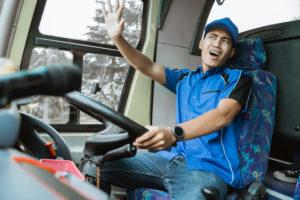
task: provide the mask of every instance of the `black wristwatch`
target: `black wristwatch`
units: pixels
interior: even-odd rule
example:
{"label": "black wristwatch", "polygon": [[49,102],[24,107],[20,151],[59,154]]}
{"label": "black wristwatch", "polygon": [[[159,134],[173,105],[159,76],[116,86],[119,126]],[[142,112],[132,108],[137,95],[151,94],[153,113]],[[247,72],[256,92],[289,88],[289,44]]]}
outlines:
{"label": "black wristwatch", "polygon": [[185,133],[183,128],[179,126],[175,126],[173,127],[172,127],[171,131],[172,133],[175,137],[176,138],[176,142],[178,141],[182,141],[184,139]]}

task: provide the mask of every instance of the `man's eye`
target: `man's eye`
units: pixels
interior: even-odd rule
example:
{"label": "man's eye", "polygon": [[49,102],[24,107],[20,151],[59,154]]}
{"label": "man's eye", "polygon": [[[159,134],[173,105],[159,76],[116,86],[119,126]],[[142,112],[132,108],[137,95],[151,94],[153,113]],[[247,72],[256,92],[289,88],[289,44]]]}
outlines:
{"label": "man's eye", "polygon": [[231,42],[227,39],[224,39],[222,42],[227,45],[231,44],[229,43]]}

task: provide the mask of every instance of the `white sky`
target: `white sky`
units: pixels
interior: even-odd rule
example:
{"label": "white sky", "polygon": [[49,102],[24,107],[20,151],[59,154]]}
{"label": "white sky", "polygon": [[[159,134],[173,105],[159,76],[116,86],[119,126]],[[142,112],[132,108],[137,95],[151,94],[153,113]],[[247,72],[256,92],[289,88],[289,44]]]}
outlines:
{"label": "white sky", "polygon": [[222,6],[218,6],[216,2],[212,8],[212,12],[208,19],[208,23],[209,22],[215,19],[226,17],[230,17],[233,22],[238,26],[240,32],[254,28],[293,20],[296,16],[300,17],[300,0],[226,0]]}
{"label": "white sky", "polygon": [[[241,32],[249,29],[271,24],[293,20],[294,17],[300,16],[300,0],[225,0],[225,2],[222,6],[218,6],[216,3],[212,9],[212,14],[209,16],[208,23],[214,19],[225,17],[230,17],[237,26]],[[67,36],[76,39],[85,39],[84,33],[88,32],[87,25],[94,25],[95,8],[97,8],[101,5],[95,3],[95,0],[48,0],[47,3],[40,27],[40,31],[51,35],[62,36]]]}
{"label": "white sky", "polygon": [[93,17],[95,17],[95,12],[96,8],[99,8],[99,4],[95,3],[95,0],[48,0],[46,6],[46,7],[39,30],[43,33],[47,33],[51,35],[68,36],[71,38],[77,39],[84,38],[84,33],[88,32],[87,25],[93,25],[94,23]]}

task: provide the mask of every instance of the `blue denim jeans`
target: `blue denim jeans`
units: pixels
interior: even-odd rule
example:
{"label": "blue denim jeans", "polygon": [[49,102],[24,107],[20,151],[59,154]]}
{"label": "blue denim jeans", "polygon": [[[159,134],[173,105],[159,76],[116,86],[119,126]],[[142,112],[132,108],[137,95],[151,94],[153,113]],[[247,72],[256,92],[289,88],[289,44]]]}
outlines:
{"label": "blue denim jeans", "polygon": [[186,162],[184,157],[180,155],[177,156],[170,161],[159,155],[151,152],[138,151],[135,157],[126,158],[115,161],[110,161],[105,163],[102,169],[102,174],[101,176],[103,189],[109,192],[107,189],[107,185],[111,184],[125,188],[131,189],[140,188],[152,188],[167,191],[171,200],[184,200],[182,199],[194,200],[205,199],[201,193],[201,188],[208,186],[213,186],[219,189],[220,193],[220,199],[223,199],[227,191],[227,184],[217,176],[212,173],[201,171],[191,171],[187,170]]}

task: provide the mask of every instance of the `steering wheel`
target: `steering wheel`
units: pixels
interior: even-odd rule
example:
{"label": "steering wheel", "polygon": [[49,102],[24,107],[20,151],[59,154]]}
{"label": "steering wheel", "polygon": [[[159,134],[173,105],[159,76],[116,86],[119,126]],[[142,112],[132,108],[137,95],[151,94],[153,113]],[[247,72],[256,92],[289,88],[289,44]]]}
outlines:
{"label": "steering wheel", "polygon": [[[124,143],[132,142],[138,137],[148,131],[145,127],[128,118],[122,114],[87,96],[77,91],[66,94],[64,97],[69,103],[86,113],[97,119],[102,119],[102,117],[128,132],[125,132],[108,136],[107,134],[98,134],[89,139],[87,142],[92,142],[97,148],[101,148],[101,152],[105,152],[114,148],[126,144]],[[35,117],[26,113],[20,112],[21,116],[21,129],[19,139],[24,146],[37,158],[50,158],[51,156],[49,150],[45,147],[46,141],[39,136],[36,129],[40,129],[51,137],[55,143],[57,156],[61,157],[64,159],[71,160],[71,156],[70,151],[65,141],[54,128]],[[110,131],[102,131],[106,133]]]}
{"label": "steering wheel", "polygon": [[99,116],[104,119],[109,121],[126,131],[128,132],[128,134],[130,141],[134,141],[135,139],[136,138],[142,135],[149,130],[145,128],[145,127],[137,123],[129,118],[118,112],[99,102],[98,102],[91,98],[79,92],[75,91],[74,92],[68,93],[63,97],[71,104],[76,107],[80,110],[88,114],[97,119],[99,119]]}
{"label": "steering wheel", "polygon": [[41,138],[36,130],[37,128],[40,129],[47,134],[48,134],[55,144],[56,156],[60,157],[67,160],[72,160],[71,156],[70,151],[65,141],[54,128],[49,125],[45,123],[41,120],[33,116],[26,113],[20,112],[21,118],[21,126],[20,131],[19,140],[32,155],[40,159],[43,158],[51,158],[51,156],[50,152],[46,147],[46,141]]}

